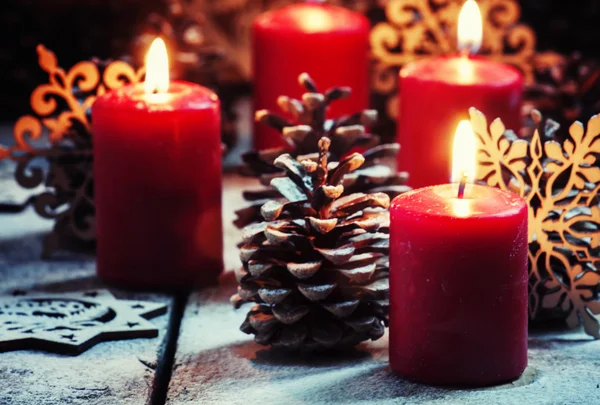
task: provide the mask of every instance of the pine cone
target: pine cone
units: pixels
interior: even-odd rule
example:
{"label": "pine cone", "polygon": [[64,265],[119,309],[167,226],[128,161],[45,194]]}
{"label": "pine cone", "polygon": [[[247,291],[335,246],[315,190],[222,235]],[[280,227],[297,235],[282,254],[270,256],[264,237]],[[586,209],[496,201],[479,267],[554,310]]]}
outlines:
{"label": "pine cone", "polygon": [[409,175],[405,172],[398,173],[382,160],[394,161],[399,148],[399,144],[381,144],[378,136],[367,132],[366,127],[374,125],[377,120],[377,112],[373,110],[366,110],[336,119],[326,119],[326,109],[332,102],[349,97],[352,89],[346,87],[329,89],[323,94],[318,92],[317,87],[308,74],[304,73],[299,76],[299,82],[307,91],[302,97],[302,101],[282,96],[278,98],[278,104],[285,113],[294,118],[295,122],[291,122],[280,116],[265,110],[256,112],[256,120],[278,130],[289,147],[285,147],[246,153],[243,157],[245,164],[241,174],[259,177],[262,185],[267,187],[259,190],[245,191],[243,197],[252,204],[236,212],[238,217],[234,223],[240,228],[254,222],[261,221],[260,208],[268,199],[280,198],[281,194],[274,188],[268,187],[272,179],[284,175],[283,170],[274,164],[274,160],[283,153],[288,153],[299,161],[306,159],[315,159],[319,152],[318,143],[322,137],[329,137],[331,144],[329,150],[330,159],[338,161],[356,151],[362,151],[365,162],[360,169],[345,177],[343,186],[346,195],[358,192],[384,192],[391,198],[411,189],[406,184]]}
{"label": "pine cone", "polygon": [[[535,62],[535,83],[525,88],[525,117],[529,118],[531,113],[534,109],[540,111],[543,116],[551,116],[562,128],[556,134],[558,140],[564,140],[568,135],[568,130],[574,121],[586,122],[593,115],[600,112],[600,63],[583,57],[577,53],[567,56],[551,52],[538,55]],[[529,121],[530,132],[534,132],[535,126],[533,122]]]}
{"label": "pine cone", "polygon": [[237,307],[246,302],[255,302],[240,330],[253,335],[259,344],[298,349],[309,349],[352,346],[367,339],[376,340],[382,336],[388,323],[389,221],[389,195],[382,193],[344,195],[344,176],[355,171],[366,161],[361,154],[355,153],[338,162],[328,162],[328,154],[332,141],[324,136],[319,142],[319,154],[316,160],[307,159],[299,162],[289,154],[282,154],[273,163],[284,171],[285,176],[272,179],[271,184],[283,197],[269,201],[262,206],[263,222],[250,225],[244,228],[240,255],[243,265],[235,274],[239,284],[238,293],[231,297],[232,303]]}

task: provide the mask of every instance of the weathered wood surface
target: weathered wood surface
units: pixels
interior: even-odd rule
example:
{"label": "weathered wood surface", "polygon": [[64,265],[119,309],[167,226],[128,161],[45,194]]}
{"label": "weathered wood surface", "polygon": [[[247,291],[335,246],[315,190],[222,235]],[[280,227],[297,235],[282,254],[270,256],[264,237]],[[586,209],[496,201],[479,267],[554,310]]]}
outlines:
{"label": "weathered wood surface", "polygon": [[524,376],[513,384],[483,389],[458,390],[429,387],[409,382],[393,375],[389,368],[387,335],[379,341],[361,345],[357,350],[344,354],[291,356],[280,351],[269,350],[254,343],[250,337],[237,330],[244,318],[244,310],[234,311],[229,304],[229,296],[236,290],[234,281],[230,280],[218,288],[194,294],[189,301],[183,320],[167,401],[168,405],[199,404],[247,405],[268,403],[289,405],[312,404],[377,404],[520,405],[600,405],[600,341],[592,341],[584,333],[533,333],[529,340],[529,367]]}
{"label": "weathered wood surface", "polygon": [[[171,312],[175,298],[169,295],[134,293],[110,289],[119,298],[146,300],[169,303],[169,313],[151,320],[159,329],[159,337],[151,339],[140,339],[101,343],[76,357],[32,351],[19,351],[0,353],[0,405],[89,404],[115,405],[128,404],[163,404],[162,397],[167,386],[172,354],[167,351],[167,339],[174,348],[176,336],[169,337],[169,328],[177,328],[181,317]],[[55,292],[78,291],[105,287],[95,276],[95,258],[89,255],[60,253],[48,261],[40,260],[44,238],[53,226],[53,221],[41,219],[30,209],[18,214],[0,214],[0,295],[17,289]],[[16,185],[13,174],[14,163],[0,160],[0,204],[18,205],[23,203],[38,190],[25,190]],[[238,183],[244,181],[237,177],[229,177],[234,192],[226,191],[224,208],[228,219],[232,216],[228,202],[239,198]],[[225,167],[237,164],[242,149],[247,148],[247,137],[242,139],[237,149],[228,155]],[[0,143],[12,145],[10,127],[1,126],[0,131]],[[236,251],[236,240],[226,237],[226,245],[229,252]],[[231,262],[229,254],[225,259],[230,267]],[[233,231],[229,226],[225,232]]]}
{"label": "weathered wood surface", "polygon": [[[370,404],[470,404],[600,405],[600,343],[581,333],[533,332],[530,338],[530,367],[525,376],[513,384],[485,389],[459,390],[428,387],[403,380],[390,372],[387,360],[387,337],[361,346],[355,351],[313,356],[305,355],[295,356],[267,349],[256,344],[238,329],[245,315],[245,310],[233,311],[228,300],[237,287],[229,272],[223,277],[221,286],[192,294],[185,309],[170,382],[164,376],[158,380],[168,388],[166,403],[171,405],[190,404]],[[159,338],[101,343],[78,357],[56,355],[29,351],[0,353],[0,405],[47,404],[162,404],[155,386],[156,370],[168,363],[169,357],[163,355],[170,314],[152,320],[161,330]],[[43,236],[53,223],[38,218],[29,210],[19,215],[0,215],[0,293],[18,289],[35,289],[45,291],[69,291],[102,287],[94,274],[94,257],[68,254],[51,261],[39,261]],[[249,181],[230,175],[225,177],[224,196],[225,263],[229,271],[238,265],[236,244],[240,238],[239,231],[232,226],[233,210],[242,206],[241,189]],[[173,302],[171,296],[135,293],[112,290],[118,297]]]}
{"label": "weathered wood surface", "polygon": [[[17,351],[0,353],[0,405],[41,405],[100,404],[104,405],[131,404],[150,404],[155,385],[156,372],[165,344],[170,314],[150,320],[160,329],[158,338],[107,342],[102,342],[78,356],[57,355],[34,351]],[[29,209],[20,214],[0,215],[0,293],[6,293],[18,289],[55,292],[74,291],[102,288],[102,284],[95,276],[95,262],[93,257],[84,255],[60,255],[56,260],[40,261],[44,234],[51,229],[52,222],[40,219]],[[119,298],[125,298],[172,303],[173,299],[167,295],[131,293],[110,289]]]}
{"label": "weathered wood surface", "polygon": [[[193,294],[189,299],[183,319],[167,399],[168,405],[199,404],[233,405],[264,404],[349,404],[406,404],[557,405],[600,405],[600,341],[593,341],[586,334],[561,331],[532,332],[529,341],[529,368],[521,379],[511,384],[483,389],[457,390],[429,387],[409,382],[392,374],[389,368],[387,335],[379,341],[361,345],[356,351],[326,355],[293,355],[267,349],[254,343],[251,337],[239,331],[247,307],[235,312],[230,305],[229,298],[236,290],[235,281],[230,273],[223,278],[221,286]],[[234,243],[240,240],[240,234],[231,224],[233,210],[242,206],[239,189],[245,182],[241,178],[227,177],[226,182],[224,208],[227,264],[229,271],[239,264]]]}

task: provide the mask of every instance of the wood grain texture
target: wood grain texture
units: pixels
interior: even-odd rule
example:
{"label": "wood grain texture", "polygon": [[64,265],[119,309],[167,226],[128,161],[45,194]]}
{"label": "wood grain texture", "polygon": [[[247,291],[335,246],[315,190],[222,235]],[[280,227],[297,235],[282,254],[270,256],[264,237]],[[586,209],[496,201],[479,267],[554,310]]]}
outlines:
{"label": "wood grain texture", "polygon": [[253,342],[252,337],[237,330],[245,317],[244,308],[234,312],[229,303],[229,296],[235,289],[235,281],[225,279],[220,287],[194,294],[189,301],[183,320],[167,401],[168,405],[199,404],[247,405],[266,403],[292,405],[319,404],[368,404],[372,405],[405,404],[449,405],[453,404],[510,405],[516,404],[555,405],[561,404],[580,405],[596,404],[600,395],[600,341],[593,341],[583,333],[553,332],[536,332],[529,338],[529,367],[521,378],[512,384],[482,389],[450,389],[431,387],[409,382],[394,375],[389,369],[387,333],[380,341],[359,345],[356,350],[343,353],[327,353],[291,355],[281,351],[267,349]]}
{"label": "wood grain texture", "polygon": [[[0,352],[0,405],[11,405],[102,404],[111,405],[152,403],[156,398],[156,380],[157,368],[163,363],[168,364],[168,359],[163,358],[170,320],[172,313],[151,320],[160,330],[158,338],[120,341],[101,343],[77,357],[30,351]],[[18,289],[51,292],[80,291],[105,287],[95,276],[95,258],[89,255],[62,252],[49,261],[40,260],[44,236],[51,230],[53,222],[39,217],[30,208],[19,214],[0,214],[0,293],[7,293]],[[241,186],[248,186],[249,180],[236,176],[227,176],[225,181],[224,200],[226,252],[226,268],[231,269],[238,265],[236,244],[239,240],[237,230],[232,226],[234,208],[241,203]],[[174,299],[168,295],[128,292],[110,289],[118,298],[146,300],[169,303],[170,309]],[[168,379],[168,373],[162,373],[160,379]],[[159,382],[166,385],[165,380]]]}
{"label": "wood grain texture", "polygon": [[[200,404],[231,405],[274,404],[297,405],[355,404],[384,405],[393,404],[464,405],[512,405],[516,404],[553,405],[565,404],[578,405],[600,404],[600,341],[594,341],[580,331],[570,332],[564,330],[531,332],[529,340],[529,367],[524,375],[516,382],[498,387],[456,390],[424,386],[404,380],[391,373],[388,362],[388,334],[378,341],[360,345],[356,350],[343,353],[327,353],[291,355],[281,351],[268,349],[254,343],[253,337],[239,331],[247,306],[235,312],[228,299],[236,290],[236,284],[231,273],[226,273],[219,287],[193,294],[189,299],[182,322],[167,399],[168,405]],[[231,224],[233,210],[241,206],[239,188],[252,183],[240,178],[228,177],[225,181],[224,216],[227,268],[231,269],[238,264],[235,243],[240,240],[240,233]]]}
{"label": "wood grain texture", "polygon": [[[151,320],[160,329],[158,338],[118,341],[101,343],[79,356],[69,356],[33,351],[20,351],[0,353],[0,404],[13,405],[100,404],[104,405],[125,404],[139,405],[149,403],[154,388],[156,370],[161,361],[161,355],[165,345],[170,313]],[[40,260],[44,234],[51,229],[52,222],[40,219],[29,209],[19,215],[0,215],[0,293],[6,293],[19,289],[23,289],[47,292],[63,292],[102,288],[103,284],[95,277],[95,262],[93,256],[64,254],[51,261]],[[134,293],[110,289],[119,299],[137,299],[172,304],[172,298],[166,295]]]}
{"label": "wood grain texture", "polygon": [[[596,405],[600,394],[600,341],[593,341],[584,334],[546,331],[532,333],[529,340],[530,367],[525,376],[515,383],[486,389],[458,390],[428,387],[403,380],[389,372],[387,336],[376,342],[364,344],[351,352],[292,355],[267,349],[254,343],[252,337],[238,331],[246,310],[233,311],[228,299],[237,289],[230,271],[223,276],[220,287],[194,293],[189,299],[182,322],[166,403],[170,405],[203,404],[251,405],[256,404],[350,404],[507,405],[520,404],[543,405]],[[151,320],[161,330],[158,338],[101,343],[78,357],[55,355],[30,351],[0,353],[0,405],[20,405],[92,404],[107,405],[149,404],[155,385],[156,368],[161,361],[170,314]],[[44,233],[51,229],[52,223],[38,218],[30,210],[18,215],[0,215],[0,293],[21,289],[35,289],[45,291],[74,291],[102,286],[95,276],[93,256],[66,254],[51,261],[39,261]],[[239,264],[236,245],[241,234],[231,224],[234,209],[241,206],[241,189],[255,183],[236,176],[225,176],[223,201],[226,269],[230,270]],[[118,297],[172,303],[170,296],[110,290]]]}

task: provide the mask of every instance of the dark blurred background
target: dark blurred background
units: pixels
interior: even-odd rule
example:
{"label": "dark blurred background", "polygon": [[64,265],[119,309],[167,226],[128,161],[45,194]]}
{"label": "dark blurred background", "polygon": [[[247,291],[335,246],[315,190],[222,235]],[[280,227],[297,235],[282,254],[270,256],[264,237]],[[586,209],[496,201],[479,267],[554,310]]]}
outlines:
{"label": "dark blurred background", "polygon": [[161,0],[2,0],[0,19],[0,119],[11,119],[28,110],[29,95],[34,88],[47,80],[47,75],[38,67],[36,47],[40,42],[57,54],[60,65],[66,68],[71,66],[80,60],[95,56],[103,58],[119,56],[127,52],[129,41],[133,36],[136,28],[148,14],[161,8]]}
{"label": "dark blurred background", "polygon": [[[28,101],[29,95],[35,86],[48,80],[37,65],[36,44],[42,43],[55,52],[61,66],[68,68],[78,61],[95,56],[103,59],[116,58],[135,54],[136,38],[145,30],[152,15],[168,15],[169,0],[1,0],[0,31],[0,120],[11,120],[29,110]],[[576,50],[580,51],[587,57],[595,58],[600,57],[600,0],[520,0],[523,21],[533,27],[537,34],[539,50],[553,50],[563,53],[570,53]],[[245,0],[184,0],[190,8],[202,12],[207,9],[207,18],[212,18],[211,29],[214,33],[216,27],[222,27],[222,32],[217,32],[219,45],[235,50],[235,44],[240,42],[231,31],[231,25],[247,24],[251,16],[262,9],[279,6],[287,1]],[[366,14],[375,21],[384,15],[380,6],[386,2],[373,0]],[[237,75],[230,75],[228,79],[233,82],[244,80],[244,71]]]}

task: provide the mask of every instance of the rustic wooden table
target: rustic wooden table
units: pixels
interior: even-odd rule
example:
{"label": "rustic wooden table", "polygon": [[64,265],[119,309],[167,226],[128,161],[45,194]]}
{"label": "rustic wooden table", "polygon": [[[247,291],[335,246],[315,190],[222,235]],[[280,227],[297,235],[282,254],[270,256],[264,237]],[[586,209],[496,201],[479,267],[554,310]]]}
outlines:
{"label": "rustic wooden table", "polygon": [[[228,301],[236,287],[230,272],[225,274],[219,286],[185,296],[180,296],[111,290],[117,297],[165,302],[170,306],[167,314],[150,320],[161,330],[157,338],[104,342],[76,357],[26,350],[0,353],[0,405],[119,404],[181,405],[186,404],[429,404],[538,404],[543,405],[576,404],[589,405],[600,404],[600,341],[594,341],[579,331],[532,331],[529,342],[530,366],[523,377],[512,384],[482,389],[453,389],[429,387],[408,382],[392,374],[388,368],[387,336],[379,341],[363,344],[352,352],[313,356],[297,356],[261,347],[237,329],[244,318],[244,310],[234,311]],[[104,287],[95,276],[94,257],[81,254],[63,254],[46,262],[40,259],[44,234],[50,230],[52,223],[41,219],[29,209],[19,214],[0,214],[0,294],[19,289],[53,292],[76,291]],[[224,223],[226,244],[225,261],[229,271],[237,265],[236,243],[240,234],[231,224],[234,209],[242,204],[240,191],[246,180],[227,174],[224,183]],[[17,194],[9,176],[0,177],[0,195]]]}

